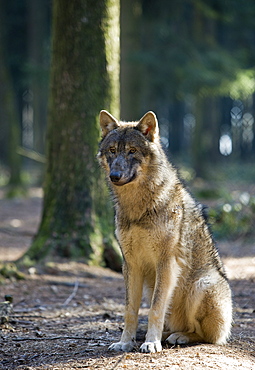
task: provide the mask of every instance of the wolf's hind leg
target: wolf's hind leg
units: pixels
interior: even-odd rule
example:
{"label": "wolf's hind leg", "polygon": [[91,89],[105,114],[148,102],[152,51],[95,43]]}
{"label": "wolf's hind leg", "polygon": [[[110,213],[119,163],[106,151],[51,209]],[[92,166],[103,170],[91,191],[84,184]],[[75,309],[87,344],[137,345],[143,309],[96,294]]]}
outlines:
{"label": "wolf's hind leg", "polygon": [[171,344],[175,345],[176,344],[201,343],[225,344],[229,336],[230,332],[232,317],[231,313],[228,317],[225,315],[231,311],[226,309],[226,312],[223,311],[215,308],[214,312],[207,316],[201,321],[199,326],[197,320],[196,323],[195,328],[193,332],[175,332],[169,335],[166,341]]}
{"label": "wolf's hind leg", "polygon": [[185,329],[183,326],[173,325],[175,328],[166,340],[168,342],[172,344],[183,344],[199,342],[211,343],[220,345],[225,344],[230,335],[232,320],[232,302],[230,289],[226,281],[221,280],[210,289],[207,289],[203,294],[203,290],[198,290],[190,296],[186,303],[186,310]]}
{"label": "wolf's hind leg", "polygon": [[202,333],[205,342],[210,343],[221,345],[225,344],[229,338],[231,329],[232,321],[232,305],[231,292],[227,282],[223,280],[221,281],[213,287],[214,289],[207,291],[196,314],[197,321],[199,322],[201,331],[198,331],[200,335]]}
{"label": "wolf's hind leg", "polygon": [[198,343],[202,343],[206,341],[197,333],[181,332],[175,332],[177,333],[173,333],[165,340],[169,343],[174,345],[179,344]]}
{"label": "wolf's hind leg", "polygon": [[203,337],[207,343],[211,343],[221,345],[226,344],[227,341],[230,335],[231,328],[232,322],[232,305],[229,301],[229,304],[226,304],[224,308],[223,307],[214,309],[214,312],[209,315],[205,317],[201,323],[201,328],[203,333],[204,333]]}

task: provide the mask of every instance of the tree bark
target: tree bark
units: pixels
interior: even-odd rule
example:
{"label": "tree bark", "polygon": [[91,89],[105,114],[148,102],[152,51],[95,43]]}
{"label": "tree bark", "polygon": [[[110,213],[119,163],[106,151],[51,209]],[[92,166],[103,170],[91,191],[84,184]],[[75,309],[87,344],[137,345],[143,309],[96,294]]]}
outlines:
{"label": "tree bark", "polygon": [[51,80],[47,137],[47,165],[44,189],[44,203],[41,224],[34,242],[23,258],[37,260],[47,256],[84,257],[86,261],[98,264],[103,263],[105,250],[114,244],[113,239],[113,221],[112,208],[109,204],[107,191],[96,158],[100,134],[99,131],[98,116],[100,109],[108,109],[115,115],[119,116],[119,0],[98,0],[95,5],[94,0],[78,0],[74,2],[70,1],[54,0],[53,5],[53,26]]}

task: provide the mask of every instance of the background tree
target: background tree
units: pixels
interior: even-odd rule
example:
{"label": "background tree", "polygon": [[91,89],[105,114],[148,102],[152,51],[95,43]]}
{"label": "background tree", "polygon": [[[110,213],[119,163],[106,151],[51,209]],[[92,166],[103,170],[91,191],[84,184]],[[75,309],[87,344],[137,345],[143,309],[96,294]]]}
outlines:
{"label": "background tree", "polygon": [[[170,1],[160,0],[156,3],[149,0],[143,0],[142,29],[142,46],[140,52],[140,61],[143,65],[145,83],[146,87],[142,92],[145,96],[143,100],[145,110],[149,107],[157,112],[162,124],[164,139],[167,139],[168,151],[188,160],[189,165],[195,168],[197,175],[206,176],[205,168],[212,159],[219,159],[219,142],[221,134],[227,130],[227,134],[231,137],[232,131],[229,105],[235,104],[234,100],[243,99],[243,114],[248,107],[253,116],[254,106],[245,101],[255,92],[254,78],[255,74],[254,68],[255,54],[253,19],[255,15],[255,6],[252,0],[245,2],[240,10],[238,0],[231,0],[224,2],[217,0],[211,0],[206,2],[185,0],[181,2],[177,0]],[[238,123],[241,138],[243,129],[241,119]],[[186,119],[187,114],[192,115],[192,119]],[[190,155],[185,158],[185,153],[189,151]],[[251,132],[250,141],[255,136]]]}
{"label": "background tree", "polygon": [[40,153],[45,153],[45,136],[47,117],[48,86],[49,72],[49,10],[49,6],[45,6],[45,0],[39,0],[35,1],[31,0],[27,0],[27,60],[27,72],[28,76],[27,81],[27,88],[31,93],[31,104],[33,111],[33,149]]}
{"label": "background tree", "polygon": [[11,73],[9,68],[7,55],[6,42],[6,33],[4,11],[4,2],[0,0],[0,82],[0,139],[1,153],[10,170],[10,175],[9,184],[13,187],[21,186],[21,161],[19,156],[17,153],[17,148],[20,144],[20,123],[15,92]]}
{"label": "background tree", "polygon": [[104,184],[96,159],[99,137],[98,113],[103,108],[109,109],[114,115],[119,116],[119,0],[100,0],[96,3],[92,0],[83,0],[64,2],[60,0],[54,0],[53,6],[52,53],[50,98],[49,103],[49,118],[47,136],[47,166],[44,187],[44,200],[42,218],[39,230],[32,245],[23,258],[38,260],[47,256],[85,257],[87,261],[102,263],[107,257],[105,252],[113,253],[113,249],[109,248],[112,243],[113,219]]}
{"label": "background tree", "polygon": [[[135,119],[151,108],[157,113],[161,127],[161,132],[166,148],[179,162],[194,168],[198,174],[205,176],[205,170],[213,158],[213,162],[223,159],[219,149],[219,143],[223,135],[232,145],[232,151],[225,159],[231,162],[239,161],[248,162],[255,154],[255,128],[254,119],[255,107],[253,95],[255,90],[255,55],[254,30],[255,2],[251,0],[244,1],[240,9],[240,0],[209,0],[205,2],[185,0],[181,1],[121,0],[121,119]],[[46,118],[46,104],[48,87],[50,22],[51,1],[14,0],[10,2],[2,1],[4,21],[1,25],[5,48],[4,62],[8,67],[18,108],[17,113],[20,124],[23,146],[40,152],[44,151],[44,145]],[[0,165],[5,168],[3,173],[10,173],[10,166],[7,158],[10,154],[5,124],[1,123]],[[32,109],[33,116],[29,123],[29,134],[33,139],[27,147],[25,138],[27,127],[23,115],[24,108]],[[22,160],[22,169],[28,171],[31,179],[36,179],[34,162]],[[243,120],[247,112],[250,118]],[[37,165],[37,174],[42,169]],[[240,114],[235,115],[238,109]]]}
{"label": "background tree", "polygon": [[142,72],[143,72],[141,64],[137,56],[141,47],[141,25],[142,7],[141,0],[121,0],[121,5],[120,20],[121,24],[120,43],[121,50],[120,71],[120,97],[121,117],[126,120],[134,120],[143,115],[144,113],[141,109],[142,87]]}

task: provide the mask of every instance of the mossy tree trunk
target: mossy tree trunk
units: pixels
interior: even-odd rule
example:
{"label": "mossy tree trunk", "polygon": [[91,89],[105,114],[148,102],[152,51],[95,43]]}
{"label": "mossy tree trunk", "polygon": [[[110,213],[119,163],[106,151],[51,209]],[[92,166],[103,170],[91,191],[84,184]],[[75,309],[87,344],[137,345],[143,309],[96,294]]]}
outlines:
{"label": "mossy tree trunk", "polygon": [[106,247],[112,246],[113,236],[113,221],[112,208],[96,158],[100,134],[98,120],[99,111],[105,108],[119,117],[119,0],[84,0],[71,1],[53,0],[53,26],[51,78],[47,140],[47,165],[44,189],[44,203],[41,224],[34,242],[23,258],[27,257],[32,260],[38,260],[48,256],[51,258],[56,255],[74,258],[84,257],[87,262],[91,261],[99,264],[103,262]]}

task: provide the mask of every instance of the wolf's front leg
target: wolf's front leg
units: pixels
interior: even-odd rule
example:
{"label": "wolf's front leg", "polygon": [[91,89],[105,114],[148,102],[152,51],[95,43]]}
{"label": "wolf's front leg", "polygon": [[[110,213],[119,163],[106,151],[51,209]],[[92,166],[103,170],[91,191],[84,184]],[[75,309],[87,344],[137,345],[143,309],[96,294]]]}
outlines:
{"label": "wolf's front leg", "polygon": [[149,353],[159,352],[162,350],[161,341],[163,329],[166,310],[176,285],[180,270],[175,258],[170,261],[164,261],[160,263],[157,269],[156,280],[155,286],[148,318],[148,330],[146,335],[146,339],[140,348],[140,352]]}
{"label": "wolf's front leg", "polygon": [[138,267],[132,267],[125,264],[123,267],[123,271],[125,283],[126,291],[125,321],[124,328],[121,338],[120,342],[114,343],[110,345],[109,350],[131,352],[135,345],[135,343],[137,326],[138,322],[138,313],[142,296],[143,283],[143,279],[141,271]]}

